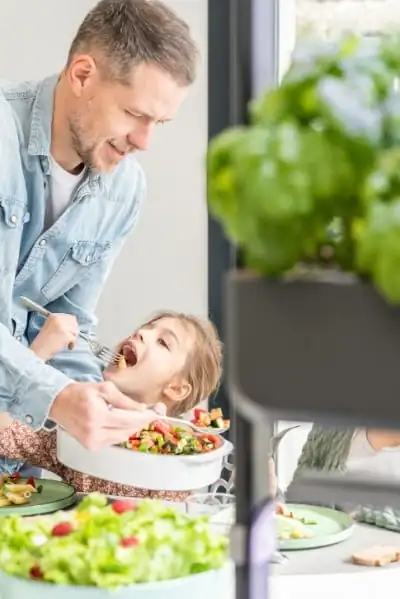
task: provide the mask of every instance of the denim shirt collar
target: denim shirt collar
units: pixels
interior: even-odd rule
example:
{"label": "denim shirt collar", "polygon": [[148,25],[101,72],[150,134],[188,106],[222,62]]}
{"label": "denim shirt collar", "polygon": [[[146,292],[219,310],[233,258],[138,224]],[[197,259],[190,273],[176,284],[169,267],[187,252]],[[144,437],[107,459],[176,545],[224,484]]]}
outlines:
{"label": "denim shirt collar", "polygon": [[[55,89],[59,79],[60,75],[58,74],[46,78],[40,82],[32,110],[31,126],[28,147],[28,153],[33,156],[38,156],[43,159],[47,159],[45,167],[41,159],[43,171],[48,175],[49,166],[48,159],[50,155],[52,122],[53,114]],[[89,184],[94,191],[97,187],[106,188],[106,182],[107,178],[98,173],[89,172]]]}
{"label": "denim shirt collar", "polygon": [[54,75],[45,79],[39,84],[38,91],[32,110],[32,116],[30,134],[28,146],[28,154],[49,157],[50,153],[52,119],[53,113],[55,88],[60,75]]}

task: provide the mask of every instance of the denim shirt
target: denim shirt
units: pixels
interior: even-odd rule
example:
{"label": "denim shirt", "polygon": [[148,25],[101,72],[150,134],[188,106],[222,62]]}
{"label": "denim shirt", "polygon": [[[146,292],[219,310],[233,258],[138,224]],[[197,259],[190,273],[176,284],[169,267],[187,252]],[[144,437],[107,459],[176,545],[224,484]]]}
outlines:
{"label": "denim shirt", "polygon": [[62,352],[47,364],[33,354],[28,348],[43,324],[43,317],[25,310],[19,299],[22,294],[45,306],[50,311],[75,314],[82,332],[92,333],[96,324],[94,312],[106,279],[126,237],[133,227],[141,207],[145,191],[144,175],[136,159],[128,155],[111,174],[89,173],[78,187],[76,194],[64,213],[48,230],[44,230],[45,209],[48,196],[49,161],[53,99],[57,76],[38,82],[11,83],[0,80],[0,411],[7,411],[15,418],[36,429],[44,426],[53,399],[72,381],[101,380],[100,364],[94,359],[85,343],[80,340],[75,350]]}

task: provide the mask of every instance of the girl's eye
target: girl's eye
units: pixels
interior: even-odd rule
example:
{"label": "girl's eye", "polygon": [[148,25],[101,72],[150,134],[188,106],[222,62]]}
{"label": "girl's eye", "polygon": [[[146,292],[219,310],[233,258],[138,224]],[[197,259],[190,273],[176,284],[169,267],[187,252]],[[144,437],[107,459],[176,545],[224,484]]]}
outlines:
{"label": "girl's eye", "polygon": [[169,348],[167,344],[163,339],[159,339],[158,341],[160,345],[167,349],[168,351],[169,349]]}

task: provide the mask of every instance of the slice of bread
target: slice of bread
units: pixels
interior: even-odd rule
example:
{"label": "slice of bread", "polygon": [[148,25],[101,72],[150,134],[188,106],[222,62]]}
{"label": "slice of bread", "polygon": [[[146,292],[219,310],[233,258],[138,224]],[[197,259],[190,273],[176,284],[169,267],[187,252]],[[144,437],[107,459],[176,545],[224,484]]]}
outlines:
{"label": "slice of bread", "polygon": [[373,546],[367,549],[361,550],[352,555],[352,562],[358,565],[377,567],[400,561],[400,547],[392,546]]}

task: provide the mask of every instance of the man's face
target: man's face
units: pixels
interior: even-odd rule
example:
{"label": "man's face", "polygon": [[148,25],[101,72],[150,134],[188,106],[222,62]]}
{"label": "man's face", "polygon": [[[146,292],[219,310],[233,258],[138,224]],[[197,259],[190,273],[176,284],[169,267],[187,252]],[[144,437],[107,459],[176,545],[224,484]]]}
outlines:
{"label": "man's face", "polygon": [[139,150],[146,150],[155,125],[170,121],[175,115],[187,93],[187,88],[180,86],[166,73],[154,65],[143,63],[134,68],[126,85],[106,80],[90,57],[78,57],[70,66],[68,72],[68,80],[71,90],[71,105],[67,107],[67,116],[74,149],[86,165],[98,171],[110,171],[129,153]]}

